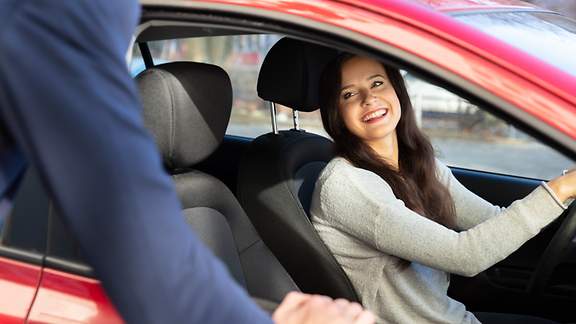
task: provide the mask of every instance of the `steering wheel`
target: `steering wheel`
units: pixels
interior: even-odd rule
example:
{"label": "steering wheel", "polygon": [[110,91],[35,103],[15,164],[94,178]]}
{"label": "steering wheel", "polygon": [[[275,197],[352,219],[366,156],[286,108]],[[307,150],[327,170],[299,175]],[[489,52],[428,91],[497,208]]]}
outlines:
{"label": "steering wheel", "polygon": [[528,284],[527,290],[530,294],[537,295],[543,295],[553,271],[561,261],[564,253],[569,246],[574,243],[572,242],[576,235],[576,201],[571,203],[571,204],[566,212],[567,213],[559,228],[552,238],[545,250]]}

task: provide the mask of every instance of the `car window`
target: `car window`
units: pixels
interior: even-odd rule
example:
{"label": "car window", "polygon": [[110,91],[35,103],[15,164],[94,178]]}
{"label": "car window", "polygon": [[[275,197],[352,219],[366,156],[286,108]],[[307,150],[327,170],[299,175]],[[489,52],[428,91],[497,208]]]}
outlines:
{"label": "car window", "polygon": [[[271,131],[270,109],[268,104],[258,97],[256,89],[259,69],[267,52],[282,36],[273,34],[251,34],[244,35],[205,37],[156,41],[148,43],[155,64],[177,61],[190,61],[213,64],[221,67],[227,72],[231,79],[233,91],[233,103],[230,122],[226,134],[250,137],[254,137]],[[281,127],[289,127],[293,119],[279,107],[279,123]],[[131,69],[134,74],[143,69],[143,63],[140,58],[138,52],[134,52],[134,58]]]}
{"label": "car window", "polygon": [[143,59],[139,49],[138,46],[133,46],[132,49],[132,53],[128,62],[128,69],[132,77],[134,77],[144,70],[145,70],[145,63]]}
{"label": "car window", "polygon": [[563,169],[572,168],[574,162],[510,124],[464,99],[440,87],[436,86],[407,74],[405,78],[414,108],[422,128],[432,141],[438,157],[450,165],[470,169],[541,179],[550,179],[559,175]]}
{"label": "car window", "polygon": [[11,209],[12,203],[7,199],[1,199],[0,202],[0,244],[2,244],[3,238],[6,236],[5,231],[6,226],[5,226],[11,214]]}
{"label": "car window", "polygon": [[[416,115],[417,122],[423,131],[430,139],[435,149],[437,157],[450,166],[482,171],[541,179],[550,179],[559,175],[563,169],[570,169],[576,163],[501,119],[484,110],[458,95],[408,74],[403,73],[408,90]],[[305,130],[328,137],[322,128],[319,114],[315,111],[315,115],[310,115],[310,120],[302,123]]]}
{"label": "car window", "polygon": [[12,202],[6,197],[0,197],[0,243],[5,235],[4,232],[6,222],[7,222],[8,218],[11,214],[12,206]]}
{"label": "car window", "polygon": [[[430,138],[439,158],[449,165],[462,168],[541,179],[550,179],[561,173],[563,169],[571,168],[574,162],[516,128],[466,100],[443,89],[406,74],[405,79],[417,114],[419,125]],[[249,35],[222,36],[167,40],[150,42],[149,45],[155,64],[181,60],[215,64],[227,71],[231,78],[234,96],[232,112],[227,134],[253,138],[272,130],[269,104],[258,97],[256,90],[258,72],[267,52],[282,36],[272,34],[253,34]],[[298,117],[301,129],[328,137],[322,126],[319,111],[307,113],[300,112]],[[293,129],[293,110],[276,104],[278,129]],[[133,72],[143,69],[143,63],[139,57],[138,52],[134,52],[134,59],[131,68]]]}
{"label": "car window", "polygon": [[[325,131],[323,127],[319,110],[311,112],[297,112],[298,116],[298,122],[299,128],[313,133],[320,134],[325,137],[329,137]],[[278,129],[290,129],[294,128],[293,111],[291,108],[280,105],[277,105],[277,117]]]}
{"label": "car window", "polygon": [[1,202],[0,239],[0,247],[7,247],[28,252],[43,254],[45,252],[47,225],[48,203],[48,196],[39,179],[37,173],[34,168],[29,168],[24,174],[15,190],[12,202],[5,200]]}

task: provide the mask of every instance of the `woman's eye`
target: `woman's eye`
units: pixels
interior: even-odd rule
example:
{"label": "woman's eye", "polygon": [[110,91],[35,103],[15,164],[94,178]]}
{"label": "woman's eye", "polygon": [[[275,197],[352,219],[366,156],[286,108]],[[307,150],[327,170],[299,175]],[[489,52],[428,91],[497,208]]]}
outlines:
{"label": "woman's eye", "polygon": [[381,81],[374,81],[372,84],[372,88],[378,87],[382,85],[385,82]]}
{"label": "woman's eye", "polygon": [[351,92],[345,92],[342,96],[345,100],[348,99],[353,96],[353,93]]}

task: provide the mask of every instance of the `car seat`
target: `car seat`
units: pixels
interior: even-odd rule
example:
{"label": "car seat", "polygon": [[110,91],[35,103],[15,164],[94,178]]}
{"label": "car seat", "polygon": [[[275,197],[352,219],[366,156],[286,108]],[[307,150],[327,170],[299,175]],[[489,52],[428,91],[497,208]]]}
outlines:
{"label": "car seat", "polygon": [[[316,180],[327,163],[334,157],[333,144],[328,138],[296,129],[261,135],[251,143],[240,162],[237,194],[240,202],[265,242],[304,292],[324,294],[336,298],[344,298],[354,301],[360,301],[349,279],[311,224],[309,213],[310,204]],[[265,59],[259,74],[257,90],[260,97],[271,102],[278,103],[299,111],[309,112],[317,109],[318,82],[323,66],[336,55],[336,51],[317,45],[287,38],[283,38],[272,47]]]}
{"label": "car seat", "polygon": [[288,291],[299,290],[295,283],[263,242],[233,194],[222,182],[214,177],[194,169],[194,166],[209,156],[218,147],[224,136],[229,121],[232,101],[232,90],[229,77],[226,72],[217,66],[190,62],[177,62],[159,65],[144,71],[136,77],[142,100],[144,121],[153,136],[161,154],[167,171],[171,174],[182,205],[183,215],[201,239],[227,266],[231,274],[239,284],[245,287],[251,296],[279,303]]}

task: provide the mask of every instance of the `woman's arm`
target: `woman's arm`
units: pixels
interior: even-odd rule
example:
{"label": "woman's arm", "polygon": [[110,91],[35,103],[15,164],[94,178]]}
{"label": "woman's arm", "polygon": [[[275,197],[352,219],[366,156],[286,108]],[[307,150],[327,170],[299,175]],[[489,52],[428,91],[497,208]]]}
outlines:
{"label": "woman's arm", "polygon": [[444,163],[437,159],[436,162],[436,168],[440,182],[446,186],[454,202],[456,214],[455,226],[459,230],[467,230],[487,220],[503,211],[505,208],[494,205],[473,193],[459,182],[454,176],[451,171]]}
{"label": "woman's arm", "polygon": [[[456,214],[456,228],[459,230],[466,230],[471,228],[502,212],[506,208],[496,206],[485,200],[469,190],[458,181],[454,176],[451,171],[443,162],[436,160],[436,164],[439,178],[442,183],[447,187],[455,204]],[[567,175],[556,178],[548,183],[548,188],[546,188],[561,207],[566,209],[570,196],[574,191],[574,184],[576,180],[570,180]]]}
{"label": "woman's arm", "polygon": [[333,170],[320,186],[320,206],[327,221],[335,227],[360,239],[382,252],[449,272],[469,276],[473,276],[505,258],[557,217],[564,211],[541,185],[524,199],[515,202],[505,210],[494,209],[494,215],[478,225],[460,233],[447,228],[416,213],[406,207],[402,201],[396,198],[389,185],[374,173],[349,166],[342,166]]}

